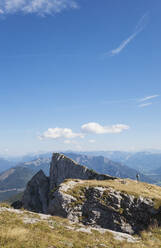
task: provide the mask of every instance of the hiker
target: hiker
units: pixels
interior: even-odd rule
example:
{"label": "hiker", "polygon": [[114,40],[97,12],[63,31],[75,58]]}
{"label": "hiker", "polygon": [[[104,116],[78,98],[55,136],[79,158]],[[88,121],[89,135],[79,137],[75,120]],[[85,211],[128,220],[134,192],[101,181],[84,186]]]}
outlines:
{"label": "hiker", "polygon": [[139,174],[137,172],[136,177],[137,181],[139,181]]}

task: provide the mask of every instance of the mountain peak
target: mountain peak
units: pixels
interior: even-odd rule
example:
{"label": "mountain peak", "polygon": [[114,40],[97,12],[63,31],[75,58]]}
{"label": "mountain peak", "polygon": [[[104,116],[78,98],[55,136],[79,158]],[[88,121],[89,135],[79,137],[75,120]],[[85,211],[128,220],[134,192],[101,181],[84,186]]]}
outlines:
{"label": "mountain peak", "polygon": [[85,166],[81,165],[77,163],[73,160],[67,157],[63,154],[57,153],[53,153],[52,159],[50,167],[50,189],[51,189],[56,186],[57,186],[61,183],[66,179],[72,178],[75,179],[81,179],[86,180],[91,179],[104,180],[113,179],[115,178],[107,175],[101,174],[89,169]]}
{"label": "mountain peak", "polygon": [[[61,216],[66,217],[72,221],[80,222],[86,225],[100,226],[102,228],[133,234],[145,229],[156,221],[157,217],[160,212],[160,197],[156,196],[156,191],[159,187],[141,183],[136,181],[121,179],[98,173],[79,164],[62,154],[54,153],[52,159],[50,166],[50,176],[47,178],[41,169],[28,183],[23,197],[22,204],[18,203],[26,209],[35,212]],[[147,190],[151,189],[151,200],[147,196]]]}

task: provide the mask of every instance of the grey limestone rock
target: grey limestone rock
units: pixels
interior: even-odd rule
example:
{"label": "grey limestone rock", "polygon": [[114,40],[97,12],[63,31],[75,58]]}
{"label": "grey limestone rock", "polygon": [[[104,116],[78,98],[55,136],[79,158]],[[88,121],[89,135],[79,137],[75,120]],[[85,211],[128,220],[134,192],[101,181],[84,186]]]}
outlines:
{"label": "grey limestone rock", "polygon": [[[48,213],[48,214],[61,216],[69,219],[75,222],[79,222],[92,227],[98,227],[131,234],[137,233],[147,228],[156,221],[160,209],[155,209],[153,200],[141,197],[137,197],[117,190],[109,186],[97,186],[97,181],[95,186],[88,186],[88,181],[83,180],[117,180],[116,178],[106,175],[99,174],[77,163],[63,155],[58,153],[54,153],[52,159],[50,167],[50,177],[46,177],[43,171],[39,171],[29,182],[24,193],[22,204],[23,207],[28,210],[41,213]],[[72,195],[72,189],[80,185],[81,191]],[[64,180],[66,179],[72,179],[70,180]]]}
{"label": "grey limestone rock", "polygon": [[[50,203],[49,208],[49,214],[56,214],[61,216],[66,217],[72,221],[82,222],[85,225],[93,226],[94,227],[98,226],[105,229],[109,229],[114,231],[127,233],[132,234],[138,233],[146,228],[150,225],[154,223],[157,218],[159,211],[154,208],[154,202],[149,199],[141,197],[137,198],[135,196],[120,192],[113,189],[112,188],[92,187],[85,186],[84,191],[84,198],[77,199],[70,194],[69,194],[68,190],[63,190],[66,188],[68,189],[68,184],[72,185],[72,180],[64,183],[63,182],[53,194],[53,199]],[[82,180],[78,180],[78,182],[73,182],[73,187],[84,182]]]}
{"label": "grey limestone rock", "polygon": [[65,179],[70,179],[68,178],[75,179],[90,180],[94,179],[99,180],[104,180],[115,179],[114,177],[97,173],[95,171],[91,170],[84,166],[80,165],[71,159],[62,154],[57,153],[53,153],[50,169],[50,189],[52,189],[62,183]]}
{"label": "grey limestone rock", "polygon": [[28,183],[25,191],[23,197],[22,204],[25,209],[36,212],[45,213],[47,212],[48,206],[48,201],[49,185],[49,181],[48,176],[47,178],[41,169]]}
{"label": "grey limestone rock", "polygon": [[[113,179],[115,178],[107,175],[102,175],[90,170],[86,167],[78,164],[72,160],[61,154],[57,153],[53,153],[53,155],[50,167],[50,178],[46,177],[42,170],[41,170],[31,179],[27,185],[26,189],[23,196],[22,205],[25,209],[32,211],[45,213],[49,212],[48,208],[50,208],[51,210],[52,200],[49,196],[50,196],[52,191],[57,187],[66,179],[73,178],[73,179],[77,178],[82,179],[93,179],[102,180]],[[54,212],[56,212],[55,209]],[[55,200],[56,201],[57,197]]]}

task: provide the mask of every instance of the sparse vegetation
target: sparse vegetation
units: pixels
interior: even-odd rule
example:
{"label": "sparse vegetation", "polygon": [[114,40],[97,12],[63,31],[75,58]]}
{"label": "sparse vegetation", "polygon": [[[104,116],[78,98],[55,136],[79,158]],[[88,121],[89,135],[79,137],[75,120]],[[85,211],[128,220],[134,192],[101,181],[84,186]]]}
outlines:
{"label": "sparse vegetation", "polygon": [[[10,206],[5,203],[0,205],[0,207],[7,207],[6,211],[0,212],[0,247],[3,248],[69,248],[100,248],[104,247],[111,248],[160,248],[161,240],[161,228],[157,226],[150,227],[148,231],[144,231],[138,236],[134,236],[139,240],[134,243],[129,243],[125,240],[121,241],[116,239],[110,232],[101,233],[95,230],[91,230],[91,233],[81,231],[79,224],[72,224],[66,219],[58,217],[50,217],[47,219],[42,220],[39,215],[34,213],[25,211],[20,214],[7,211]],[[99,181],[91,180],[82,182],[84,183],[79,183],[79,180],[75,180],[76,184],[72,189],[72,187],[66,192],[78,200],[73,204],[81,204],[85,198],[86,188],[99,187],[106,188],[102,195],[101,200],[105,201],[109,192],[109,188],[113,188],[122,192],[133,195],[137,197],[141,196],[153,199],[155,203],[155,207],[159,209],[161,202],[161,196],[160,187],[139,182],[132,181],[127,178],[123,185],[120,178],[115,180]],[[36,223],[26,223],[22,220],[26,218],[30,219],[34,218],[38,220]],[[124,210],[120,208],[118,211],[122,214]],[[84,227],[84,229],[88,229],[88,227]],[[70,180],[66,180],[66,182]]]}
{"label": "sparse vegetation", "polygon": [[[108,232],[108,231],[102,234],[95,230],[90,233],[86,233],[82,231],[78,231],[78,225],[71,224],[67,219],[56,217],[51,217],[47,220],[40,220],[39,222],[32,224],[25,224],[22,219],[27,216],[30,218],[38,218],[37,214],[26,212],[19,214],[15,213],[11,213],[7,211],[2,211],[4,212],[0,212],[0,248],[48,248],[52,247],[57,248],[66,248],[70,247],[75,248],[100,248],[104,247],[111,248],[148,248],[146,247],[155,248],[160,248],[161,240],[161,228],[156,227],[152,227],[147,231],[142,232],[141,236],[139,241],[135,243],[129,243],[126,241],[120,241],[116,240],[112,234]],[[134,237],[138,238],[137,236]]]}
{"label": "sparse vegetation", "polygon": [[0,207],[10,208],[11,207],[9,203],[5,202],[4,202],[0,204]]}
{"label": "sparse vegetation", "polygon": [[108,196],[108,189],[113,187],[116,191],[117,190],[126,194],[132,195],[137,198],[141,196],[146,198],[153,199],[155,203],[156,208],[159,208],[161,205],[161,190],[160,186],[153,185],[141,182],[134,181],[129,179],[124,179],[124,183],[122,183],[123,179],[116,179],[114,180],[106,180],[102,181],[92,180],[85,180],[84,183],[79,184],[79,183],[73,188],[67,191],[69,192],[66,192],[70,194],[73,196],[77,199],[81,199],[80,198],[84,193],[85,188],[94,187],[102,187],[107,189],[103,194],[102,199],[106,198],[106,193]]}
{"label": "sparse vegetation", "polygon": [[77,200],[72,202],[72,203],[69,205],[74,206],[82,204],[85,198],[85,194],[86,190],[85,187],[82,186],[82,187],[77,186],[75,187],[74,188],[67,191],[67,193],[72,195],[73,197],[77,199]]}

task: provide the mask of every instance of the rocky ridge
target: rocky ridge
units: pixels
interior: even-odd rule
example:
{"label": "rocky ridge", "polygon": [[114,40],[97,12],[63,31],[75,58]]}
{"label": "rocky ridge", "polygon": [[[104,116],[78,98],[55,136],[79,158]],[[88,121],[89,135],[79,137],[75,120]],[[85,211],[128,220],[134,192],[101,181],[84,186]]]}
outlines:
{"label": "rocky ridge", "polygon": [[[72,160],[68,158],[62,154],[57,153],[53,153],[50,169],[50,175],[49,177],[45,176],[44,172],[41,170],[28,182],[26,189],[23,196],[22,203],[22,204],[18,202],[17,204],[22,206],[26,209],[37,212],[48,213],[48,209],[49,205],[51,210],[51,203],[52,201],[51,196],[51,192],[52,192],[66,179],[72,178],[75,179],[81,179],[86,180],[90,179],[105,180],[114,179],[114,177],[99,174],[91,170],[84,166],[78,164]],[[16,206],[16,203],[14,203],[13,206]]]}
{"label": "rocky ridge", "polygon": [[[45,213],[53,215],[56,215],[67,218],[75,222],[79,222],[92,227],[98,227],[115,231],[131,234],[137,233],[145,229],[150,225],[154,224],[157,221],[159,225],[160,208],[156,208],[155,203],[156,203],[154,198],[146,197],[146,194],[139,196],[129,192],[128,193],[118,187],[111,186],[115,184],[115,183],[119,185],[126,184],[126,188],[130,188],[134,183],[134,181],[122,180],[106,175],[102,175],[90,170],[86,167],[78,164],[72,160],[63,155],[58,153],[54,153],[52,159],[50,169],[50,176],[46,177],[43,171],[39,171],[29,182],[26,189],[21,203],[19,202],[13,204],[14,207],[21,206],[28,210],[40,213]],[[151,186],[155,190],[157,186]],[[134,186],[141,187],[141,182],[139,186]]]}
{"label": "rocky ridge", "polygon": [[[105,229],[110,229],[115,231],[127,233],[131,234],[138,233],[146,228],[150,225],[154,223],[158,216],[160,210],[155,209],[153,200],[140,196],[139,197],[117,190],[112,187],[103,185],[98,187],[96,182],[92,185],[90,185],[89,181],[77,180],[68,180],[61,184],[59,188],[52,194],[52,199],[49,205],[49,213],[52,215],[58,215],[69,219],[74,222],[81,222],[85,225],[94,227],[98,226]],[[128,184],[128,181],[125,182]]]}

